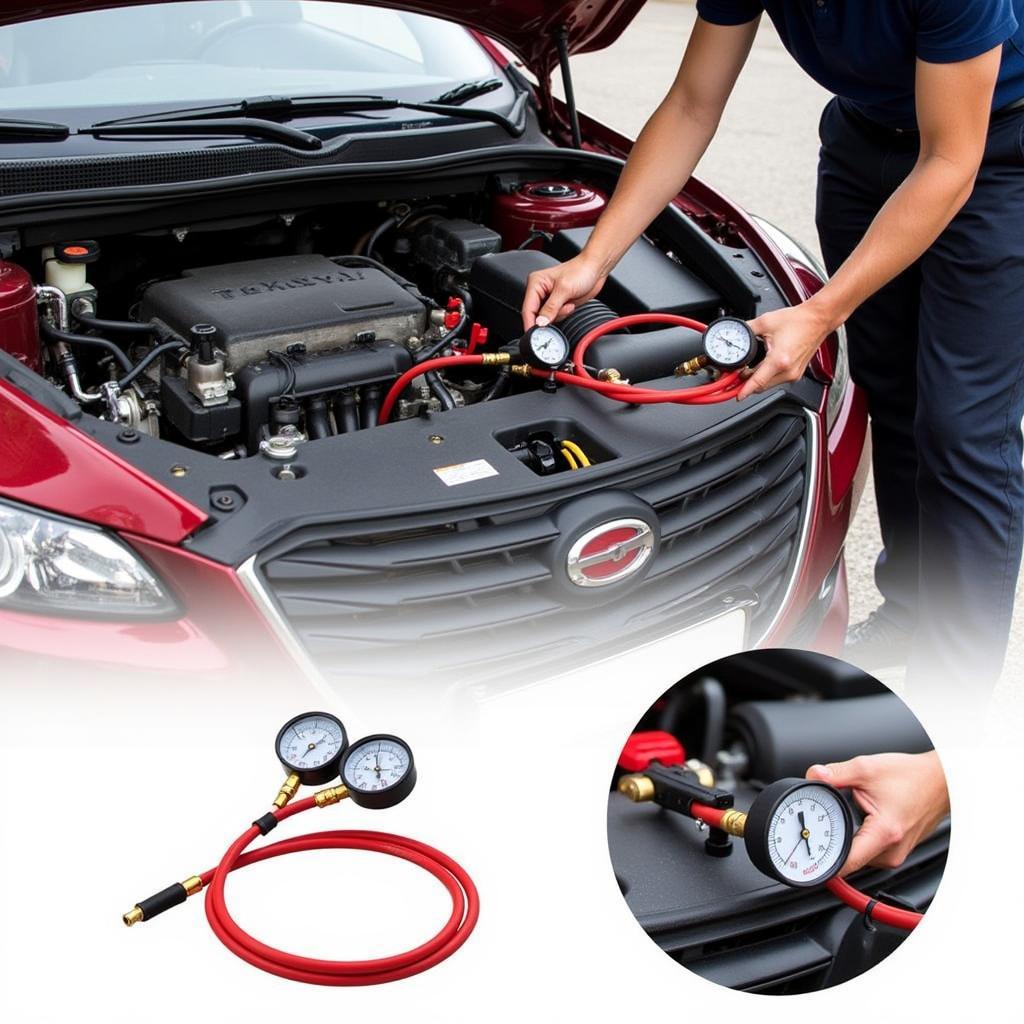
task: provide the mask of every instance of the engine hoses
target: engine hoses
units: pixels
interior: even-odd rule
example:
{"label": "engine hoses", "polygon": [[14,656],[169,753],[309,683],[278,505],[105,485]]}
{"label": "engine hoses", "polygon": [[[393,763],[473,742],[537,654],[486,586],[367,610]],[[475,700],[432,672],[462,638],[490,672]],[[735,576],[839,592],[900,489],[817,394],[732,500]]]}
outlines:
{"label": "engine hoses", "polygon": [[[239,958],[264,971],[294,981],[327,986],[365,986],[395,981],[426,971],[452,955],[468,939],[478,921],[479,905],[477,890],[467,872],[447,855],[422,842],[383,832],[352,830],[323,831],[286,839],[249,851],[250,844],[282,821],[313,808],[336,803],[347,796],[346,786],[339,786],[275,809],[263,816],[233,842],[217,866],[140,903],[123,917],[128,926],[150,919],[205,889],[205,909],[208,923],[220,941]],[[383,958],[359,961],[334,961],[297,955],[269,946],[242,929],[233,918],[226,903],[225,884],[231,872],[262,861],[290,854],[322,849],[342,849],[366,851],[402,859],[428,872],[444,886],[452,900],[452,913],[437,935],[412,950]]]}
{"label": "engine hoses", "polygon": [[[825,887],[841,901],[868,919],[906,931],[911,931],[922,921],[923,914],[893,906],[871,898],[837,876],[825,883]],[[714,828],[723,828],[731,832],[729,815],[735,820],[738,813],[730,809],[723,809],[697,803],[691,803],[688,814]]]}
{"label": "engine hoses", "polygon": [[[743,369],[726,372],[705,384],[687,388],[664,390],[629,385],[616,378],[610,371],[607,379],[593,376],[585,364],[585,356],[592,345],[607,334],[640,325],[660,324],[683,327],[703,332],[707,325],[689,318],[670,314],[655,313],[619,317],[601,324],[586,334],[574,348],[571,372],[522,365],[510,366],[509,370],[520,375],[592,391],[610,399],[632,405],[661,404],[682,404],[689,405],[714,404],[738,398],[744,383]],[[458,366],[509,364],[512,358],[507,351],[482,355],[466,354],[435,358],[425,354],[421,361],[400,377],[390,389],[382,405],[378,421],[382,424],[387,422],[399,397],[413,379],[428,372]],[[643,335],[637,335],[636,344],[643,345]]]}

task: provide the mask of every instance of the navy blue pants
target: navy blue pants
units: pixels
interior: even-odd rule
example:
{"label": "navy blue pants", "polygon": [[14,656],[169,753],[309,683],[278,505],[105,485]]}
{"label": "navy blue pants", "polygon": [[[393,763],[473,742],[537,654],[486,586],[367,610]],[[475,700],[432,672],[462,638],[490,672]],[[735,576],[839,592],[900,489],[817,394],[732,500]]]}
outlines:
{"label": "navy blue pants", "polygon": [[[916,632],[907,685],[912,689],[952,683],[960,690],[988,691],[998,677],[1004,659],[1021,556],[1024,480],[1021,421],[1024,416],[1024,111],[993,115],[984,161],[972,197],[948,228],[918,262],[863,305],[847,324],[852,377],[867,393],[872,421],[874,477],[884,550],[875,568],[886,614]],[[832,100],[822,116],[817,221],[825,264],[833,273],[855,247],[886,200],[913,169],[919,149],[916,133],[897,133],[865,121],[840,100]]]}

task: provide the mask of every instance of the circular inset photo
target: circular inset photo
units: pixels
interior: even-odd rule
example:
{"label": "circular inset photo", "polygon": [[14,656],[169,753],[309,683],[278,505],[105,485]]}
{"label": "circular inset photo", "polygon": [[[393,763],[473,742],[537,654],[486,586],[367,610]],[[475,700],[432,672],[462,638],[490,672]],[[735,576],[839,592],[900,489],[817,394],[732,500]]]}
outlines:
{"label": "circular inset photo", "polygon": [[902,700],[877,680],[845,662],[803,651],[770,650],[739,654],[711,664],[676,683],[643,716],[625,741],[611,780],[607,821],[609,850],[618,885],[632,913],[653,942],[678,963],[707,980],[739,990],[780,996],[833,987],[869,970],[894,952],[921,922],[941,882],[950,838],[949,798],[942,765],[924,728]]}

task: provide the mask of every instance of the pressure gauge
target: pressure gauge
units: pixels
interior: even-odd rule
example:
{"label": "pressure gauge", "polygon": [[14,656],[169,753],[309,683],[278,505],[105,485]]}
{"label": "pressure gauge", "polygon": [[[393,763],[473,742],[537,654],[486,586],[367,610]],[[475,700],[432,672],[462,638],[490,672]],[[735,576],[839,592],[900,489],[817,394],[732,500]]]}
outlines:
{"label": "pressure gauge", "polygon": [[335,716],[322,712],[308,712],[292,719],[280,730],[276,742],[276,752],[281,763],[289,774],[297,776],[302,785],[310,786],[325,784],[338,776],[341,760],[348,744],[344,726]]}
{"label": "pressure gauge", "polygon": [[723,370],[734,370],[750,364],[754,357],[757,347],[757,339],[745,320],[733,317],[725,317],[714,321],[706,328],[703,337],[704,354],[709,362]]}
{"label": "pressure gauge", "polygon": [[555,369],[563,365],[570,357],[570,345],[564,333],[557,327],[550,325],[532,327],[522,337],[519,344],[519,351],[522,358],[532,366],[542,369]]}
{"label": "pressure gauge", "polygon": [[765,788],[756,798],[747,816],[744,832],[744,840],[750,860],[763,873],[791,887],[804,888],[822,885],[838,873],[848,857],[854,829],[850,807],[839,792],[826,784],[793,778],[781,780]]}
{"label": "pressure gauge", "polygon": [[407,797],[415,786],[416,773],[412,752],[406,742],[394,736],[381,734],[367,737],[351,745],[344,757],[341,772],[342,781],[348,789],[349,797],[358,805],[373,809],[382,809],[396,805]]}

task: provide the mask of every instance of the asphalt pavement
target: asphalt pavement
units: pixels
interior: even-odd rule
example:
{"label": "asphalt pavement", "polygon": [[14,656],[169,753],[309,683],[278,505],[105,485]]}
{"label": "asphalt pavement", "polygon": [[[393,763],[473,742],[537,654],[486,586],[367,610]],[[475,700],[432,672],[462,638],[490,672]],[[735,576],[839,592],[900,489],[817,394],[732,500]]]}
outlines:
{"label": "asphalt pavement", "polygon": [[[816,252],[818,247],[814,221],[814,201],[818,119],[830,95],[804,74],[788,54],[767,19],[763,22],[750,58],[724,116],[720,130],[696,174],[752,212],[775,223]],[[649,2],[623,36],[609,49],[572,58],[578,107],[600,120],[634,138],[671,84],[695,18],[694,5],[686,0]],[[864,618],[881,601],[873,581],[873,565],[880,546],[876,507],[869,483],[848,540],[847,553],[852,620]],[[1024,605],[1019,585],[1016,617],[1007,669],[996,693],[996,709],[1011,703],[1019,707],[1024,695]],[[885,680],[896,689],[902,688],[899,674],[885,675]]]}

